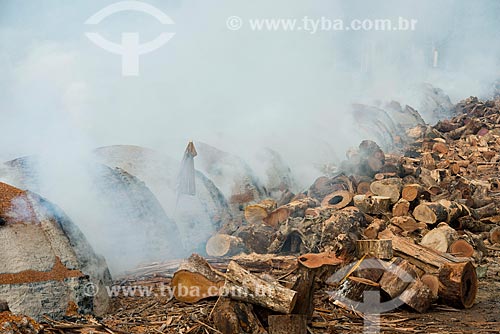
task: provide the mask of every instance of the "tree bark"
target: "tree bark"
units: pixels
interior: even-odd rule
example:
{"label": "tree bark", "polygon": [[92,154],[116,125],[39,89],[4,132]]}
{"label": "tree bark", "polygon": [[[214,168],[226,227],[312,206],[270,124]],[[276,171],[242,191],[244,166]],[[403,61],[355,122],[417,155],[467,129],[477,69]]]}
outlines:
{"label": "tree bark", "polygon": [[373,257],[381,259],[392,259],[393,255],[392,246],[392,241],[389,239],[374,239],[370,240],[359,240],[356,242],[357,254],[358,258],[365,256],[369,257]]}
{"label": "tree bark", "polygon": [[407,261],[400,258],[395,258],[389,265],[388,269],[384,273],[379,281],[380,287],[384,291],[393,299],[399,296],[409,285],[417,276],[414,267]]}
{"label": "tree bark", "polygon": [[376,214],[374,215],[388,213],[391,202],[390,197],[380,196],[355,195],[353,199],[354,205],[361,211],[368,214]]}
{"label": "tree bark", "polygon": [[413,309],[421,313],[425,312],[430,307],[432,303],[436,300],[432,292],[428,286],[423,283],[420,279],[416,278],[406,289],[398,298]]}
{"label": "tree bark", "polygon": [[232,299],[246,302],[264,307],[274,311],[287,314],[291,313],[295,305],[297,296],[297,292],[274,283],[268,282],[252,274],[232,260],[228,266],[225,274],[226,280],[224,286],[224,291]]}
{"label": "tree bark", "polygon": [[440,269],[439,274],[439,280],[440,284],[438,294],[449,305],[458,308],[470,308],[474,303],[478,287],[476,272],[474,267],[471,262],[464,262],[462,263],[444,263]]}
{"label": "tree bark", "polygon": [[448,219],[448,214],[446,208],[442,205],[438,203],[430,202],[424,202],[417,206],[413,212],[413,216],[414,216],[416,220],[423,222],[429,225],[432,225],[441,222],[446,222]]}
{"label": "tree bark", "polygon": [[214,323],[214,327],[223,334],[233,334],[237,333],[246,334],[267,334],[267,332],[253,311],[253,307],[250,305],[245,303],[232,300],[228,298],[221,298],[215,305],[212,318]]}
{"label": "tree bark", "polygon": [[292,314],[288,315],[271,315],[268,317],[269,327],[269,334],[307,334],[307,316],[300,314]]}

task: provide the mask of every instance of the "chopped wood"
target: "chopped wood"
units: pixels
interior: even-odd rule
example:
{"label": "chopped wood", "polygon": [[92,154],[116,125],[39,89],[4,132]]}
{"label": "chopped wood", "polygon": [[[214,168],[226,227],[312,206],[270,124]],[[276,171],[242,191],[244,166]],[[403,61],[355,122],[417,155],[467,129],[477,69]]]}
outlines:
{"label": "chopped wood", "polygon": [[174,296],[177,300],[189,303],[195,303],[202,299],[210,297],[218,296],[220,292],[220,288],[224,285],[224,277],[218,273],[209,265],[207,261],[197,254],[194,254],[189,257],[187,261],[181,264],[179,268],[173,276],[171,285],[173,290]]}
{"label": "chopped wood", "polygon": [[224,291],[232,299],[246,302],[264,307],[277,312],[288,314],[293,310],[296,302],[297,292],[286,288],[278,284],[266,281],[252,274],[232,260],[228,266],[225,275]]}
{"label": "chopped wood", "polygon": [[413,212],[413,216],[414,216],[416,220],[432,225],[441,222],[446,222],[448,219],[448,215],[447,211],[445,207],[439,203],[428,202],[424,202],[417,206]]}
{"label": "chopped wood", "polygon": [[379,232],[385,229],[386,225],[385,221],[381,219],[374,219],[367,228],[363,231],[364,236],[368,239],[373,239],[377,238]]}
{"label": "chopped wood", "polygon": [[474,254],[474,248],[470,243],[463,239],[461,239],[454,241],[449,247],[449,253],[461,257],[472,257]]}
{"label": "chopped wood", "polygon": [[434,298],[436,299],[438,298],[439,284],[439,279],[436,275],[425,274],[420,277],[421,281],[430,289],[432,293]]}
{"label": "chopped wood", "polygon": [[325,196],[321,203],[322,208],[323,207],[330,207],[336,209],[341,209],[349,205],[352,201],[353,195],[351,192],[344,190],[339,190],[341,191],[336,191]]}
{"label": "chopped wood", "polygon": [[435,297],[429,287],[424,284],[418,277],[401,293],[398,298],[413,309],[421,313],[425,312],[431,305],[435,301]]}
{"label": "chopped wood", "polygon": [[385,292],[393,299],[399,296],[417,276],[414,267],[407,261],[400,258],[395,258],[389,265],[380,279],[379,283],[382,290]]}
{"label": "chopped wood", "polygon": [[440,283],[438,295],[445,301],[447,305],[458,308],[469,308],[473,306],[478,288],[478,284],[476,271],[471,262],[464,262],[460,263],[444,263],[439,270],[439,281]]}
{"label": "chopped wood", "polygon": [[389,212],[389,208],[391,204],[391,197],[379,196],[356,195],[353,199],[354,201],[354,205],[360,210],[365,213],[370,214],[383,214]]}
{"label": "chopped wood", "polygon": [[440,284],[439,296],[443,301],[447,305],[460,308],[467,308],[473,305],[476,295],[478,282],[474,267],[469,259],[455,257],[449,254],[438,252],[426,247],[414,244],[406,239],[398,236],[393,236],[392,238],[394,253],[403,258],[428,274],[438,275]]}
{"label": "chopped wood", "polygon": [[266,225],[262,223],[252,224],[244,225],[240,226],[234,235],[242,239],[244,244],[249,251],[261,254],[267,253],[268,248],[272,241],[273,234],[275,230],[273,227]]}
{"label": "chopped wood", "polygon": [[315,200],[306,196],[306,198],[295,200],[269,213],[267,217],[263,219],[264,223],[275,228],[287,221],[289,218],[298,217],[304,217],[307,209],[316,207],[320,204]]}
{"label": "chopped wood", "polygon": [[217,302],[213,310],[213,318],[214,326],[220,333],[227,334],[241,333],[242,334],[267,334],[267,332],[255,314],[254,314],[252,305],[245,303],[232,300],[228,298],[221,298]]}
{"label": "chopped wood", "polygon": [[363,256],[379,258],[380,259],[392,259],[393,255],[392,246],[392,241],[389,239],[374,239],[370,240],[359,240],[356,242],[357,254],[359,258],[363,257]]}
{"label": "chopped wood", "polygon": [[420,243],[422,245],[436,250],[442,252],[447,252],[449,249],[451,244],[458,239],[458,234],[455,230],[445,223],[440,223],[438,227],[428,232],[422,239]]}
{"label": "chopped wood", "polygon": [[276,209],[277,203],[273,200],[267,199],[255,204],[249,205],[245,207],[244,215],[247,222],[251,224],[263,222],[261,221],[268,216],[270,212]]}
{"label": "chopped wood", "polygon": [[400,178],[389,178],[378,181],[371,182],[370,188],[371,192],[376,195],[380,196],[389,197],[392,204],[396,203],[399,199],[401,194],[402,186],[402,182]]}
{"label": "chopped wood", "polygon": [[427,224],[426,224],[422,222],[418,222],[413,218],[410,216],[403,216],[399,217],[394,217],[390,219],[390,223],[398,227],[402,230],[410,233],[418,230],[422,230],[427,228]]}
{"label": "chopped wood", "polygon": [[392,213],[393,217],[403,216],[407,216],[410,210],[410,202],[404,199],[399,199],[397,203],[395,203],[392,209]]}
{"label": "chopped wood", "polygon": [[297,292],[297,301],[292,311],[293,314],[299,314],[304,315],[308,318],[312,317],[314,309],[314,300],[315,284],[315,280],[319,272],[316,268],[310,268],[300,264],[296,273],[296,279],[294,284],[291,288],[292,290]]}
{"label": "chopped wood", "polygon": [[208,240],[205,248],[208,255],[216,257],[231,256],[246,252],[248,251],[242,239],[238,237],[230,235],[224,234],[216,234]]}

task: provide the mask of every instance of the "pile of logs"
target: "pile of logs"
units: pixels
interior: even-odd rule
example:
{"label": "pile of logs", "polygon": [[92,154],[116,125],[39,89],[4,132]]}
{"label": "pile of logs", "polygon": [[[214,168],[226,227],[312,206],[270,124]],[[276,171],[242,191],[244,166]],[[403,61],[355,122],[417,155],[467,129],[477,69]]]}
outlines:
{"label": "pile of logs", "polygon": [[[410,143],[403,151],[386,154],[374,141],[364,140],[356,150],[349,151],[340,173],[333,177],[321,176],[305,192],[294,194],[286,189],[278,202],[270,199],[245,206],[245,223],[238,226],[224,226],[206,243],[206,253],[212,257],[229,257],[242,253],[250,254],[245,261],[231,261],[224,272],[214,269],[200,256],[194,255],[175,273],[172,281],[178,300],[191,302],[210,297],[218,298],[213,314],[215,327],[222,333],[305,333],[304,326],[313,309],[312,295],[315,288],[328,288],[331,301],[345,307],[367,311],[363,299],[366,291],[376,291],[384,301],[393,301],[396,306],[405,305],[418,312],[423,312],[437,302],[456,308],[469,308],[474,304],[478,283],[476,268],[483,260],[489,248],[496,249],[500,243],[499,211],[500,189],[500,100],[483,102],[470,97],[455,107],[455,117],[432,126],[422,125],[407,130],[405,141]],[[290,270],[283,277],[275,277],[251,269],[269,264],[270,259],[258,254],[275,254],[277,260],[285,254],[296,256],[285,261]],[[352,268],[343,275],[338,276],[345,264]],[[180,294],[191,289],[197,292],[196,296]]]}

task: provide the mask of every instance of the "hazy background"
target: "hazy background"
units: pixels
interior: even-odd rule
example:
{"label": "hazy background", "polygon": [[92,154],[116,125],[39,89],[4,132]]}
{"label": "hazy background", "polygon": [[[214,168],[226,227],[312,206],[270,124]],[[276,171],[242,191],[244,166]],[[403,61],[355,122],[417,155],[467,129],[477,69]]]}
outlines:
{"label": "hazy background", "polygon": [[[91,148],[115,144],[133,144],[154,148],[180,160],[187,140],[203,141],[247,158],[250,164],[259,165],[258,161],[251,159],[255,150],[267,145],[280,152],[292,168],[302,185],[307,185],[318,172],[312,167],[316,164],[343,158],[345,149],[362,139],[348,111],[351,103],[395,99],[418,108],[422,100],[417,85],[427,82],[444,90],[454,102],[471,95],[488,96],[492,82],[499,77],[500,60],[500,1],[363,1],[235,0],[147,1],[171,17],[176,25],[163,26],[149,15],[133,12],[122,12],[109,17],[96,26],[84,25],[88,17],[114,1],[92,0],[78,1],[48,0],[24,1],[0,0],[0,161],[33,154],[48,156],[58,166],[67,163],[75,167]],[[244,18],[297,18],[366,19],[417,19],[416,31],[373,31],[263,32],[250,31],[247,23],[239,32],[226,29],[226,18],[232,14]],[[165,29],[176,34],[167,44],[155,51],[140,57],[140,77],[121,77],[121,57],[98,48],[83,35],[88,31],[98,32],[110,41],[120,42],[122,32],[140,32],[142,42],[150,41]],[[440,51],[439,68],[431,68],[433,47]],[[64,201],[65,189],[62,184],[55,196]],[[67,177],[65,185],[78,182],[73,174]]]}

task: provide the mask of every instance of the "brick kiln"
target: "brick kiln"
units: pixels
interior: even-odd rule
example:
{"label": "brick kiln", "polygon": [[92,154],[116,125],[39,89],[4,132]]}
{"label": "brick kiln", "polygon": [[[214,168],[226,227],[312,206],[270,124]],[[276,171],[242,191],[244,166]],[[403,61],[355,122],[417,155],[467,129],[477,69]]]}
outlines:
{"label": "brick kiln", "polygon": [[[104,285],[110,285],[111,279],[107,266],[103,258],[95,254],[81,232],[60,209],[34,193],[28,191],[24,191],[4,183],[0,183],[0,264],[0,300],[5,300],[13,312],[30,316],[41,321],[43,313],[54,318],[60,318],[68,312],[77,310],[81,313],[89,313],[102,314],[108,309],[109,301]],[[96,296],[93,296],[93,286],[100,288]]]}

